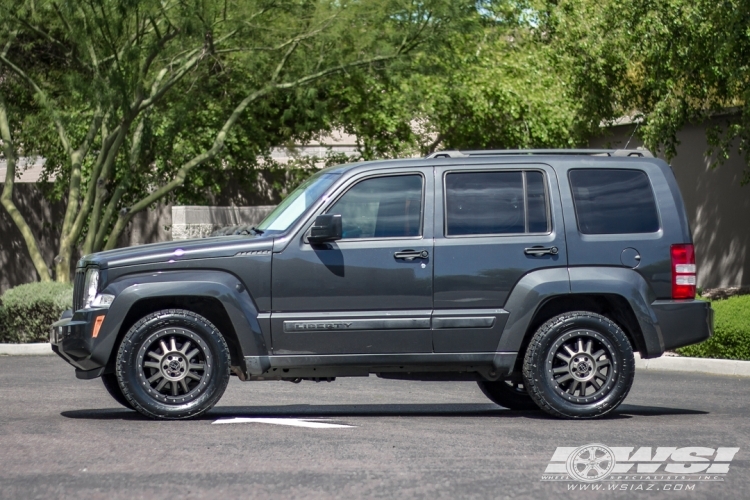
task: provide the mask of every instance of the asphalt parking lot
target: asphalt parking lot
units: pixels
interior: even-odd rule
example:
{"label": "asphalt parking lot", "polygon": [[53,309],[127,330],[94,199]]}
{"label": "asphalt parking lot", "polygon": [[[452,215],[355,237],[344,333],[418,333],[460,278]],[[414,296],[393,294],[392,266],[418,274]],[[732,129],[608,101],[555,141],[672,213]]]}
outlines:
{"label": "asphalt parking lot", "polygon": [[[199,421],[154,422],[121,407],[109,398],[99,380],[79,381],[62,359],[47,357],[0,357],[0,498],[488,498],[665,498],[746,498],[750,487],[750,379],[677,373],[638,372],[633,390],[614,416],[596,421],[561,421],[536,412],[511,412],[489,403],[474,383],[413,382],[358,378],[340,379],[332,383],[240,382],[233,378],[220,404]],[[556,447],[573,447],[599,442],[611,447],[740,447],[722,481],[646,481],[616,483],[620,491],[570,491],[571,482],[541,481]],[[217,425],[238,418],[250,419]],[[640,483],[644,490],[632,490]]]}

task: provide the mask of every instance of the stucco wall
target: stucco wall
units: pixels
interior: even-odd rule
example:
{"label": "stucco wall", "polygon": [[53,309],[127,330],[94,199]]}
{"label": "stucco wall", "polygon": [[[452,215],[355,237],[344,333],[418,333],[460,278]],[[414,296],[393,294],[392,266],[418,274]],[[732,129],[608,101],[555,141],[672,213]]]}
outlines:
{"label": "stucco wall", "polygon": [[[710,168],[710,159],[706,157],[708,148],[704,125],[688,125],[678,135],[679,145],[676,156],[671,164],[684,199],[695,243],[698,268],[698,286],[705,288],[750,285],[750,185],[742,187],[740,181],[745,164],[741,156],[735,152],[724,164],[715,169]],[[624,147],[633,132],[634,124],[611,127],[607,136],[591,141],[591,147]],[[636,131],[628,147],[642,146]]]}

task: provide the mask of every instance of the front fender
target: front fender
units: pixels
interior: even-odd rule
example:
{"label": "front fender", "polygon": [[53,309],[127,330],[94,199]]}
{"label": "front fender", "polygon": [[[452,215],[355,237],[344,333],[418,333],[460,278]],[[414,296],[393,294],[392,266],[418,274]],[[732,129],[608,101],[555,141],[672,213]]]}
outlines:
{"label": "front fender", "polygon": [[258,310],[252,298],[240,280],[231,274],[217,271],[177,271],[123,276],[107,286],[101,293],[110,293],[116,296],[105,317],[91,356],[93,360],[103,365],[107,363],[116,344],[122,325],[131,309],[138,301],[160,298],[193,297],[204,297],[217,299],[224,307],[236,333],[241,356],[267,356],[270,343],[270,332],[265,332],[269,337],[265,337],[258,321]]}

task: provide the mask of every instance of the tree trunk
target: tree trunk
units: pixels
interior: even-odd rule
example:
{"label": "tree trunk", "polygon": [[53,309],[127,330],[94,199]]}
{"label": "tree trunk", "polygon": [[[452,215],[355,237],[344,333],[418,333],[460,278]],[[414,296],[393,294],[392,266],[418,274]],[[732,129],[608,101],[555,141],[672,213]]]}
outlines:
{"label": "tree trunk", "polygon": [[0,200],[21,233],[28,250],[29,255],[41,281],[51,281],[50,271],[42,256],[38,243],[31,228],[17,208],[12,198],[16,171],[16,161],[15,146],[12,140],[4,99],[0,95],[0,135],[2,139],[7,168],[5,182]]}

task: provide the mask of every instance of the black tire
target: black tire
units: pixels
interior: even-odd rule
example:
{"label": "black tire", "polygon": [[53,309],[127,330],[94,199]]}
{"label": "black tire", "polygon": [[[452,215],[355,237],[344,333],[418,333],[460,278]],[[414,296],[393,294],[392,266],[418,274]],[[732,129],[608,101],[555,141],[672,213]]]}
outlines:
{"label": "black tire", "polygon": [[132,410],[132,406],[122,392],[118,383],[116,374],[105,374],[101,376],[101,379],[105,388],[110,395],[116,402],[125,407]]}
{"label": "black tire", "polygon": [[230,354],[225,340],[216,327],[203,317],[190,311],[169,309],[149,314],[132,326],[123,339],[118,351],[116,366],[117,380],[124,396],[136,411],[151,418],[160,419],[182,419],[196,417],[206,412],[216,404],[225,391],[230,375]]}
{"label": "black tire", "polygon": [[525,355],[523,367],[524,381],[530,396],[541,409],[556,417],[576,419],[594,418],[604,416],[619,406],[627,395],[633,383],[635,363],[631,344],[621,328],[606,317],[591,312],[577,311],[562,314],[551,319],[542,325],[533,336]]}
{"label": "black tire", "polygon": [[527,411],[530,410],[539,410],[539,408],[529,395],[521,381],[505,380],[497,381],[477,381],[482,392],[493,402],[498,405],[511,410]]}

